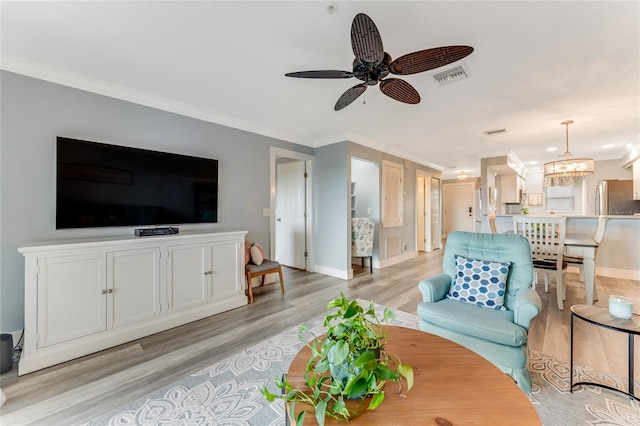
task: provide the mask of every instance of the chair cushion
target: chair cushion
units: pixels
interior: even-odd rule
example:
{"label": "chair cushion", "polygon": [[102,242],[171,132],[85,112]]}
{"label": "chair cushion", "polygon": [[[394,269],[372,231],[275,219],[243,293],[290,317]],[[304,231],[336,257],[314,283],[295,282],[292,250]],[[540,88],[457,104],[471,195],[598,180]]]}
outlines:
{"label": "chair cushion", "polygon": [[583,264],[584,262],[584,258],[579,256],[571,256],[563,255],[563,262],[574,264]]}
{"label": "chair cushion", "polygon": [[491,310],[467,303],[463,303],[452,299],[445,299],[435,303],[422,303],[418,305],[417,310],[418,315],[422,320],[452,331],[509,346],[520,346],[527,343],[527,329],[513,323],[513,312],[508,310],[503,311]]}
{"label": "chair cushion", "polygon": [[504,301],[508,273],[511,262],[496,262],[474,259],[458,255],[454,255],[456,263],[456,274],[454,280],[446,297],[452,299],[467,303],[474,304],[483,307],[496,310],[505,310]]}
{"label": "chair cushion", "polygon": [[252,275],[258,274],[258,273],[275,269],[278,269],[280,266],[279,262],[267,259],[264,259],[262,263],[258,265],[250,263],[245,265],[245,269]]}
{"label": "chair cushion", "polygon": [[[534,259],[533,262],[534,268],[538,269],[551,270],[556,270],[556,264],[557,264],[555,260],[538,259]],[[568,266],[566,262],[562,262],[562,270],[567,269]]]}

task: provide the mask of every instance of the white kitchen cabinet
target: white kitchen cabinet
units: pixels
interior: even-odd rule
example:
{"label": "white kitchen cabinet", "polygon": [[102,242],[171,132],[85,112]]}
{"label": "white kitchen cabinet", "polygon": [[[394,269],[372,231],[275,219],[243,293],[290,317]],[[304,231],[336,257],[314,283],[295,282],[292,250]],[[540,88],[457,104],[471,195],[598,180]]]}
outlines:
{"label": "white kitchen cabinet", "polygon": [[633,179],[633,199],[636,200],[640,200],[640,159],[636,159],[638,160],[635,160],[632,167]]}
{"label": "white kitchen cabinet", "polygon": [[501,195],[500,199],[502,203],[513,204],[519,204],[522,202],[522,198],[524,190],[524,180],[515,174],[511,174],[507,175],[500,175],[501,185]]}
{"label": "white kitchen cabinet", "polygon": [[244,293],[244,237],[247,231],[227,231],[215,233],[194,233],[156,237],[107,238],[98,241],[80,240],[66,242],[62,241],[18,248],[25,257],[25,323],[23,353],[19,365],[20,375],[101,350],[247,304],[247,299]]}

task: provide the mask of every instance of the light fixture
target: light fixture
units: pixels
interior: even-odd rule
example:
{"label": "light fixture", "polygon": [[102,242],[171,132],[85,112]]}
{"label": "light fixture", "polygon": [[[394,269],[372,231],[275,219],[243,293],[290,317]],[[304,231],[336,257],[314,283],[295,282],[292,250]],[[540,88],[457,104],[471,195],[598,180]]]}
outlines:
{"label": "light fixture", "polygon": [[594,173],[594,160],[587,158],[570,158],[571,154],[569,150],[568,131],[568,126],[574,122],[572,120],[568,120],[561,123],[561,124],[566,126],[566,146],[565,159],[557,161],[549,162],[544,164],[544,175],[545,179],[549,178],[556,179],[574,178],[586,176]]}

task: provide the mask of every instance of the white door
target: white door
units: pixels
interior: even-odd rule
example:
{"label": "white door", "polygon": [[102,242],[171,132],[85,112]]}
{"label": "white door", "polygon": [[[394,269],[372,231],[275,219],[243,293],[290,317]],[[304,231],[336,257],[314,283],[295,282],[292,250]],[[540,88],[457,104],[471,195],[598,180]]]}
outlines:
{"label": "white door", "polygon": [[462,183],[444,184],[444,234],[445,238],[450,232],[458,230],[472,232],[474,228],[474,214],[473,210],[474,200],[474,182],[466,182]]}
{"label": "white door", "polygon": [[306,203],[305,176],[305,161],[292,161],[277,165],[276,180],[276,191],[275,256],[277,261],[283,265],[306,270],[305,254],[306,244],[305,207]]}
{"label": "white door", "polygon": [[440,179],[436,178],[431,178],[431,183],[429,187],[429,191],[431,195],[430,200],[430,205],[429,214],[431,218],[431,231],[430,235],[431,245],[430,243],[431,250],[438,250],[441,246],[441,221],[440,216],[441,206]]}

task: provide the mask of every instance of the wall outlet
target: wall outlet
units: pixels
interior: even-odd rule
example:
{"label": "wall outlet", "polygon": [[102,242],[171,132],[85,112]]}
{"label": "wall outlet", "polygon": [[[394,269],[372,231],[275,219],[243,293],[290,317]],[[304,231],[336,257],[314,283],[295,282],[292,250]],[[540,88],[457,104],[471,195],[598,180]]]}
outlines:
{"label": "wall outlet", "polygon": [[367,209],[367,214],[370,215],[371,215],[372,211],[372,210],[369,206]]}

